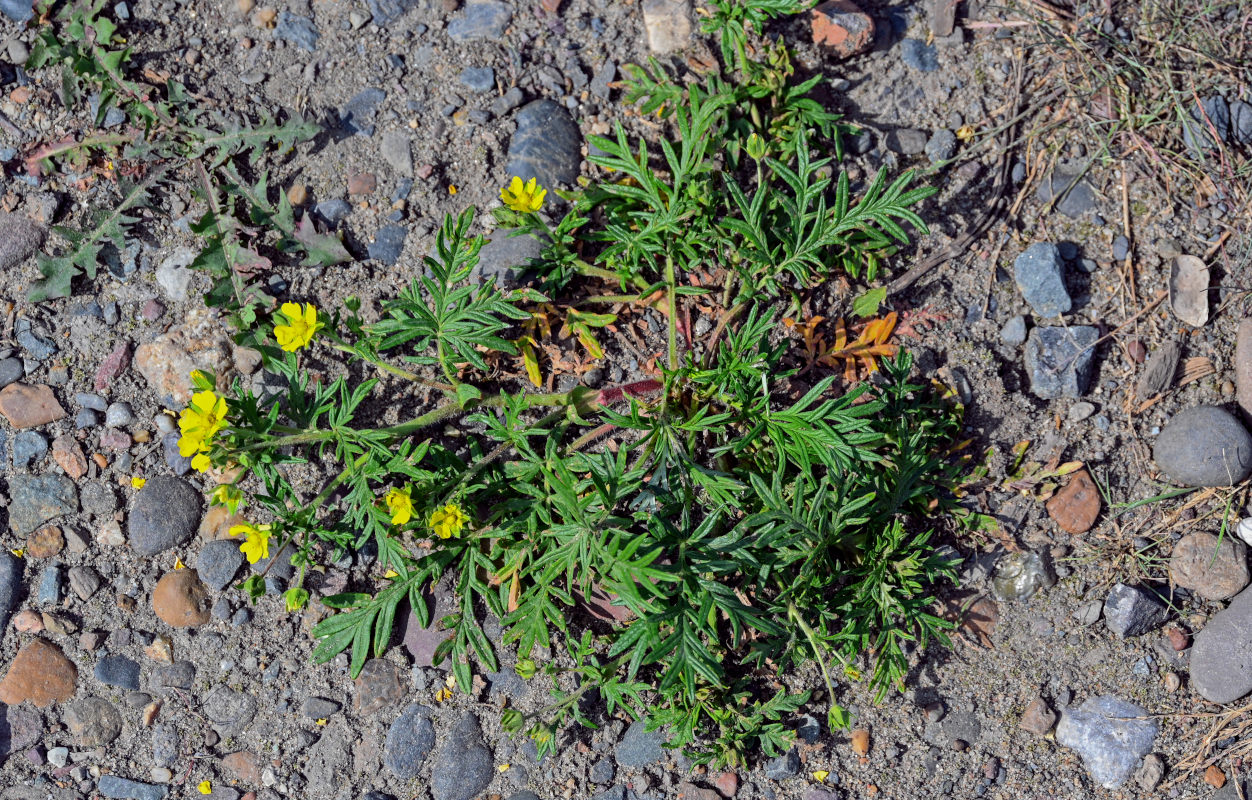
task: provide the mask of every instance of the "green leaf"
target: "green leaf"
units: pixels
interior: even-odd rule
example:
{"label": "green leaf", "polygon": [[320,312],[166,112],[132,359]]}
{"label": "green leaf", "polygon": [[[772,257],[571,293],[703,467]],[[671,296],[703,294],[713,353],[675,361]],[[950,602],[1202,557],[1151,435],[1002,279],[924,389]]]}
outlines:
{"label": "green leaf", "polygon": [[880,287],[870,290],[857,297],[853,302],[852,307],[853,313],[860,318],[867,318],[877,315],[880,307],[886,298],[887,292],[885,287]]}

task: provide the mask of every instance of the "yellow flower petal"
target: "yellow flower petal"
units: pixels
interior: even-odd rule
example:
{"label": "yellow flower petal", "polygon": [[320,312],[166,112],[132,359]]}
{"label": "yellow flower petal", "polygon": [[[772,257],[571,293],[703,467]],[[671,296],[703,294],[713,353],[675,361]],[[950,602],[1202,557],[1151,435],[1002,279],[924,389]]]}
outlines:
{"label": "yellow flower petal", "polygon": [[204,780],[198,784],[197,788],[200,794],[205,795],[212,794],[212,788],[210,780]]}
{"label": "yellow flower petal", "polygon": [[812,773],[812,777],[814,781],[821,783],[826,780],[830,773],[825,770],[817,770]]}
{"label": "yellow flower petal", "polygon": [[130,480],[132,487],[136,489],[142,489],[146,483],[146,479],[138,476],[133,476]]}

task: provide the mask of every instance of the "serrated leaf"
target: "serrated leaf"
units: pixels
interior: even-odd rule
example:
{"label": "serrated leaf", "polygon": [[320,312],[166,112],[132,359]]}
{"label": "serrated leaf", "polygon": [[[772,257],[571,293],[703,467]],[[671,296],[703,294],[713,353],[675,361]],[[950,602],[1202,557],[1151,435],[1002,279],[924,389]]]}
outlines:
{"label": "serrated leaf", "polygon": [[339,235],[335,233],[318,233],[309,215],[305,214],[294,229],[291,237],[303,246],[307,254],[301,266],[331,266],[352,261],[352,256],[345,248]]}

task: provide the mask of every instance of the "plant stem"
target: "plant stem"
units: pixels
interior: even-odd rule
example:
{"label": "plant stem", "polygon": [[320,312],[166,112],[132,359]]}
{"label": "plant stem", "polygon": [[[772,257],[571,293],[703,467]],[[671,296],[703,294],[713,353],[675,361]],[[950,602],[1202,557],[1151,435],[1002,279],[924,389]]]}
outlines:
{"label": "plant stem", "polygon": [[[788,600],[788,617],[798,625],[807,640],[820,667],[828,692],[828,703],[834,704],[834,692],[833,683],[825,659],[823,658],[824,652],[817,641],[815,632],[801,616],[793,600]],[[842,657],[835,651],[831,651],[842,661]]]}
{"label": "plant stem", "polygon": [[667,253],[666,257],[665,278],[668,301],[668,361],[669,369],[676,370],[678,366],[677,337],[677,315],[676,292],[676,281],[674,264],[672,256]]}
{"label": "plant stem", "polygon": [[334,349],[361,358],[381,370],[424,386],[448,393],[454,392],[454,386],[430,380],[411,372],[394,366],[340,342],[337,341],[330,345]]}

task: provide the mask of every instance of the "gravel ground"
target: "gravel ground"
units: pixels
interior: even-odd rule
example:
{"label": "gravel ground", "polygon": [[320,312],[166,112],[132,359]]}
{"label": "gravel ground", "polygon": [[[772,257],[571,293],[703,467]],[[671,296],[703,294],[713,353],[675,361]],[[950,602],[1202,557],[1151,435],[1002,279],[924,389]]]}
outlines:
{"label": "gravel ground", "polygon": [[[1247,547],[1221,520],[1243,517],[1252,444],[1239,415],[1252,396],[1252,332],[1241,323],[1248,244],[1235,209],[1209,191],[1163,191],[1154,164],[1102,157],[1082,135],[1012,150],[1012,218],[890,300],[921,370],[954,386],[967,402],[971,452],[985,453],[989,476],[970,497],[1002,524],[995,533],[949,541],[964,558],[959,585],[940,587],[940,611],[960,624],[951,645],[916,649],[906,686],[879,704],[858,686],[843,689],[855,731],[833,736],[822,728],[823,696],[796,721],[797,748],[735,772],[710,772],[661,747],[663,737],[621,717],[566,736],[561,754],[539,761],[532,746],[499,730],[503,703],[524,709],[543,703],[548,686],[504,671],[476,677],[476,694],[437,701],[447,673],[429,662],[438,635],[409,622],[398,645],[351,681],[345,657],[313,666],[308,631],[325,607],[289,615],[276,595],[251,605],[234,585],[249,569],[224,535],[231,522],[205,505],[199,478],[171,447],[169,409],[186,402],[188,369],[201,365],[263,385],[266,377],[200,301],[206,279],[187,270],[196,242],[188,227],[199,205],[177,182],[162,189],[134,239],[67,300],[28,304],[36,250],[59,245],[48,224],[80,225],[97,192],[62,174],[38,180],[23,174],[21,153],[87,125],[57,101],[55,73],[17,73],[33,33],[0,16],[0,161],[0,282],[7,316],[0,341],[0,448],[5,528],[1,558],[0,798],[192,798],[208,780],[212,798],[601,798],[927,798],[1232,797],[1244,774],[1240,713],[1204,748],[1218,710],[1237,711],[1252,685]],[[492,204],[517,163],[566,182],[588,172],[585,139],[620,119],[634,132],[656,127],[621,104],[617,69],[675,41],[698,61],[709,45],[683,36],[684,2],[642,2],[654,19],[650,38],[640,3],[579,0],[509,3],[407,0],[251,2],[129,0],[112,6],[142,67],[174,76],[221,114],[291,111],[325,123],[330,132],[268,162],[271,183],[343,234],[355,261],[325,270],[276,266],[274,293],[329,308],[356,294],[368,309],[413,278],[444,214]],[[985,209],[1000,153],[960,141],[961,128],[991,129],[1012,115],[1016,61],[1026,61],[1025,99],[1051,98],[1046,61],[1030,26],[971,25],[1024,17],[983,7],[962,15],[955,34],[928,41],[929,3],[864,3],[877,28],[866,51],[845,59],[813,41],[807,17],[777,24],[802,70],[825,73],[824,99],[868,132],[850,143],[845,167],[854,183],[916,167],[944,189],[921,209],[932,231],[899,257],[898,271],[948,247]],[[640,314],[638,336],[605,343],[610,357],[583,377],[615,383],[647,376],[662,320]],[[1211,266],[1210,320],[1194,326],[1166,290],[1178,256],[1190,254]],[[365,552],[327,565],[308,580],[316,598],[375,581],[374,561]],[[1080,462],[1084,470],[1056,480],[1014,471],[1012,448],[1029,439],[1028,462]],[[514,242],[494,243],[483,271],[502,275],[518,260]],[[1229,105],[1250,92],[1246,77],[1218,86]],[[1135,506],[1181,482],[1212,487]],[[1232,158],[1248,155],[1237,124],[1228,132]],[[281,563],[267,575],[273,596],[292,571]],[[822,685],[811,665],[793,680],[812,689]],[[1047,202],[1081,175],[1063,200]]]}

